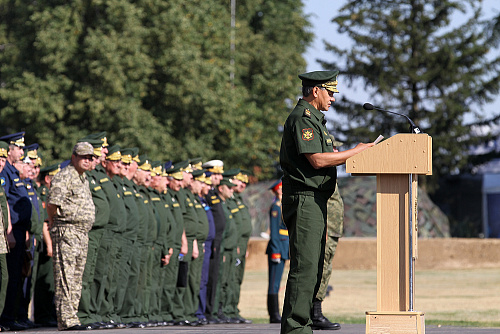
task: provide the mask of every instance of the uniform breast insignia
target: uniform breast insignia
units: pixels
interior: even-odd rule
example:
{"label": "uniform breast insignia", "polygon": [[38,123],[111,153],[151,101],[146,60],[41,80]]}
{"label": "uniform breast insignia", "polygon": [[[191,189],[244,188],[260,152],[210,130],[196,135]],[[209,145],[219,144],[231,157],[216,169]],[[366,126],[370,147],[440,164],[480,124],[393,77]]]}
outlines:
{"label": "uniform breast insignia", "polygon": [[98,181],[101,183],[101,184],[105,182],[108,182],[110,180],[108,178],[104,178]]}
{"label": "uniform breast insignia", "polygon": [[314,139],[314,135],[313,130],[312,128],[305,128],[307,129],[302,129],[302,139],[306,141],[310,141]]}
{"label": "uniform breast insignia", "polygon": [[5,184],[5,179],[6,178],[2,177],[0,179],[0,185],[3,187]]}
{"label": "uniform breast insignia", "polygon": [[330,136],[329,135],[325,130],[324,133],[326,136]]}
{"label": "uniform breast insignia", "polygon": [[92,184],[96,184],[95,180],[93,179],[91,179],[90,183]]}
{"label": "uniform breast insignia", "polygon": [[303,115],[309,118],[311,118],[311,111],[309,109],[305,109],[304,112],[304,114]]}
{"label": "uniform breast insignia", "polygon": [[272,215],[275,219],[278,215],[278,211],[272,211]]}

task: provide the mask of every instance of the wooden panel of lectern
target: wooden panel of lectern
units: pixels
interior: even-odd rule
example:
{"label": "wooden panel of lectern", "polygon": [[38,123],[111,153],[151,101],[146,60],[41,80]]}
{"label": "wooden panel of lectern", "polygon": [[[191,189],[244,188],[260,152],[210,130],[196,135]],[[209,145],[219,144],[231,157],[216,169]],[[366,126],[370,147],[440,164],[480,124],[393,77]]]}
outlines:
{"label": "wooden panel of lectern", "polygon": [[377,312],[366,312],[366,333],[425,333],[425,321],[423,312],[417,312],[413,311],[414,291],[414,262],[417,257],[417,239],[418,235],[417,224],[417,190],[418,186],[417,179],[418,175],[432,175],[432,138],[426,134],[398,134],[348,159],[346,163],[346,171],[355,175],[376,175],[377,181]]}

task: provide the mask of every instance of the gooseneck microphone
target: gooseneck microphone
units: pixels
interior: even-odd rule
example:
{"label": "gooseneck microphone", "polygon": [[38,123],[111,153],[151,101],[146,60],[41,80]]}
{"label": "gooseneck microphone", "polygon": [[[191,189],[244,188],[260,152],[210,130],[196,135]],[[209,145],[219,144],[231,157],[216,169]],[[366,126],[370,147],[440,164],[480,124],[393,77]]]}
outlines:
{"label": "gooseneck microphone", "polygon": [[413,133],[417,134],[421,133],[421,131],[417,125],[407,116],[403,114],[398,113],[386,110],[383,109],[372,105],[373,104],[366,102],[368,103],[364,103],[363,108],[366,110],[375,110],[393,114],[405,117],[408,121],[410,125],[411,131]]}

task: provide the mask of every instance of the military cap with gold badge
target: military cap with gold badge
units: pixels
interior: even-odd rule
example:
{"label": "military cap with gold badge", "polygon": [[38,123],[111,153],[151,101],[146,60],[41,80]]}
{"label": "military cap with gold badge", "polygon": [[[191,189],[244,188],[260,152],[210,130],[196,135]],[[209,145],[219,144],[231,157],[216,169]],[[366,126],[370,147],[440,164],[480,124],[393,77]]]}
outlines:
{"label": "military cap with gold badge", "polygon": [[40,169],[40,174],[43,178],[46,175],[54,176],[55,175],[60,171],[60,164],[57,163]]}
{"label": "military cap with gold badge", "polygon": [[106,157],[106,160],[115,161],[120,161],[121,159],[121,149],[119,145],[114,145],[108,148],[108,153]]}
{"label": "military cap with gold badge", "polygon": [[190,159],[190,164],[193,170],[199,170],[203,169],[202,164],[202,159],[201,157],[197,157],[197,158]]}
{"label": "military cap with gold badge", "polygon": [[151,162],[146,154],[143,154],[138,157],[139,162],[138,163],[138,169],[144,170],[147,171],[151,171]]}
{"label": "military cap with gold badge", "polygon": [[39,147],[40,146],[36,143],[35,143],[33,144],[32,144],[25,146],[23,150],[23,154],[20,160],[26,162],[31,162],[35,163],[36,159],[38,158],[37,151]]}
{"label": "military cap with gold badge", "polygon": [[[85,136],[84,139],[97,139],[101,141],[102,147],[106,147],[110,145],[108,144],[107,140],[107,136],[106,138],[107,133],[105,131],[97,133],[96,133]],[[86,140],[87,142],[89,141],[87,140]]]}
{"label": "military cap with gold badge", "polygon": [[20,132],[13,134],[11,134],[0,137],[0,141],[4,141],[8,143],[10,145],[15,145],[22,148],[23,147],[25,146],[24,140],[24,136],[25,132],[23,131],[24,132]]}
{"label": "military cap with gold badge", "polygon": [[206,177],[204,168],[199,170],[194,170],[191,174],[193,175],[193,179],[201,182],[205,182]]}
{"label": "military cap with gold badge", "polygon": [[225,185],[229,187],[234,187],[237,185],[231,182],[231,178],[226,176],[224,176],[220,182],[220,185]]}
{"label": "military cap with gold badge", "polygon": [[239,180],[247,184],[249,183],[249,175],[251,175],[251,173],[249,171],[245,170],[242,169],[239,173],[234,176],[234,178]]}
{"label": "military cap with gold badge", "polygon": [[333,71],[317,71],[305,73],[298,76],[302,81],[302,86],[305,87],[315,87],[315,86],[324,88],[334,93],[339,93],[337,86],[337,77],[339,73],[338,69]]}
{"label": "military cap with gold badge", "polygon": [[134,154],[134,149],[132,148],[124,148],[120,150],[121,154],[121,161],[126,164],[130,164],[133,160]]}
{"label": "military cap with gold badge", "polygon": [[8,158],[7,157],[9,148],[9,144],[8,143],[4,141],[0,141],[0,157]]}
{"label": "military cap with gold badge", "polygon": [[152,161],[151,164],[151,176],[161,176],[163,175],[162,164],[160,161]]}
{"label": "military cap with gold badge", "polygon": [[182,180],[184,179],[183,168],[187,167],[188,164],[185,164],[180,162],[172,165],[170,169],[167,170],[168,176],[173,178],[177,180]]}

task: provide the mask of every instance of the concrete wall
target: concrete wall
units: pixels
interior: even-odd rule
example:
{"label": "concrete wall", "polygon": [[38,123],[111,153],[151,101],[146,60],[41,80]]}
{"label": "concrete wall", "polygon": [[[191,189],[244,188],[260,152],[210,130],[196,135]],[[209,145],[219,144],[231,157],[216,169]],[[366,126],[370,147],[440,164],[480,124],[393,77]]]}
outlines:
{"label": "concrete wall", "polygon": [[[486,268],[500,268],[500,239],[488,239],[436,238],[434,239],[419,239],[418,244],[418,258],[416,262],[416,270],[425,269],[463,269]],[[360,269],[376,270],[376,238],[341,238],[337,250],[333,263],[333,267],[338,270],[347,269],[353,270]],[[267,269],[267,257],[265,253],[268,241],[258,238],[251,238],[249,245],[249,255],[246,266],[247,270],[260,270]]]}

